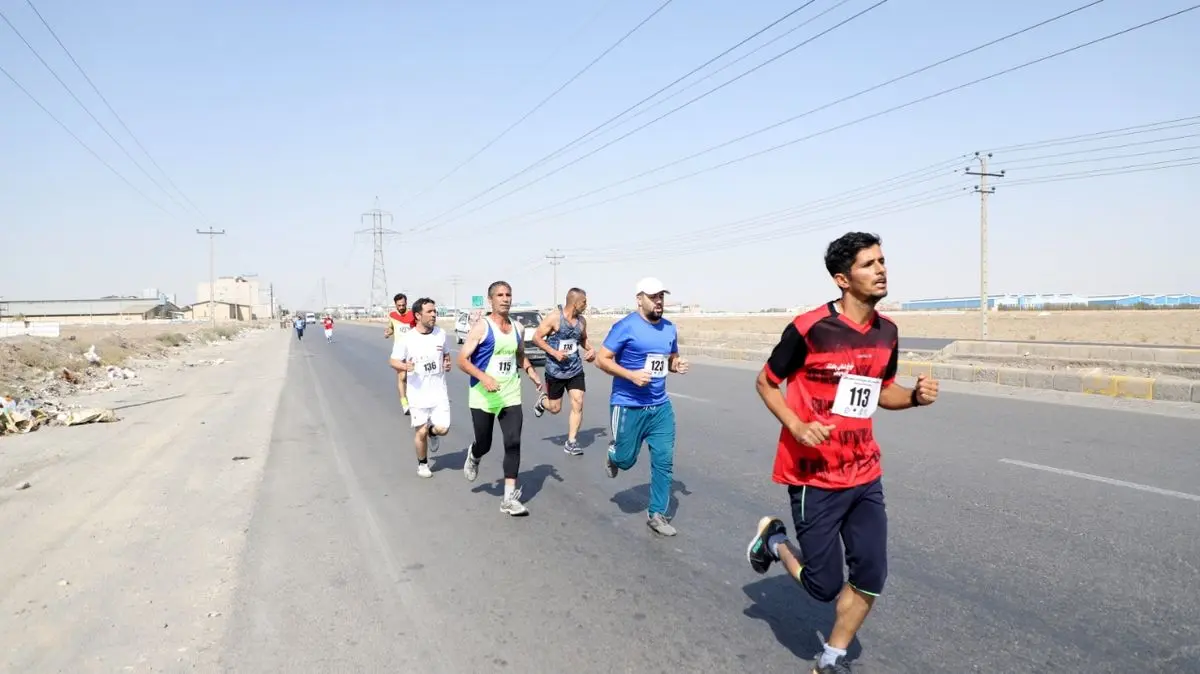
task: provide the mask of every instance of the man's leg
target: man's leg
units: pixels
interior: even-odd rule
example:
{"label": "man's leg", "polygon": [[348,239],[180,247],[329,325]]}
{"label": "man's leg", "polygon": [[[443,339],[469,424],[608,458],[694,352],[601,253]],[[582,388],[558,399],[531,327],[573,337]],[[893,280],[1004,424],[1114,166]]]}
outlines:
{"label": "man's leg", "polygon": [[504,495],[501,505],[501,511],[513,516],[528,515],[528,510],[520,501],[520,489],[516,486],[520,467],[521,437],[523,425],[523,410],[519,404],[502,409],[497,417],[501,430],[505,454],[503,461],[504,483]]}
{"label": "man's leg", "polygon": [[[568,446],[577,449],[577,436],[582,424],[586,386],[584,373],[580,372],[569,380],[566,385],[571,404],[571,409],[568,421]],[[583,453],[581,452],[572,452],[568,449],[569,453]]]}
{"label": "man's leg", "polygon": [[643,439],[642,430],[646,408],[610,406],[610,428],[611,438],[605,462],[606,474],[611,478],[615,478],[620,470],[629,470],[636,464]]}
{"label": "man's leg", "polygon": [[415,429],[414,440],[418,464],[418,476],[426,478],[433,477],[427,462],[428,456],[428,426],[430,409],[416,409],[412,415],[412,425]]}
{"label": "man's leg", "polygon": [[668,522],[667,515],[673,483],[673,459],[676,437],[675,420],[672,404],[668,402],[646,410],[649,416],[645,432],[646,441],[649,449],[651,465],[651,475],[650,498],[647,524],[657,533],[667,536],[674,536],[678,531]]}
{"label": "man's leg", "polygon": [[398,390],[403,411],[406,416],[410,414],[409,402],[406,396],[407,382],[407,371],[398,371]]}
{"label": "man's leg", "polygon": [[556,415],[561,411],[562,405],[562,399],[566,386],[566,381],[545,374],[543,375],[546,386],[546,391],[540,395],[537,403],[534,408],[535,417],[540,417],[547,411]]}
{"label": "man's leg", "polygon": [[[756,573],[765,573],[773,561],[780,561],[795,580],[815,599],[823,603],[837,601],[838,620],[842,620],[841,614],[845,591],[842,568],[844,562],[839,541],[847,515],[858,494],[858,489],[836,490],[791,486],[789,490],[793,520],[797,532],[795,545],[788,541],[785,524],[777,518],[765,517],[760,521],[758,530],[747,551],[747,556]],[[832,645],[839,642],[831,639],[817,659],[818,667],[830,666],[846,655],[846,647]]]}
{"label": "man's leg", "polygon": [[448,399],[440,402],[438,406],[432,409],[425,427],[427,436],[428,449],[430,453],[437,453],[440,445],[440,437],[448,434],[450,426],[450,405]]}
{"label": "man's leg", "polygon": [[491,450],[493,428],[495,416],[486,410],[471,408],[471,413],[474,436],[474,442],[468,446],[463,470],[467,480],[474,482],[476,478],[479,463],[482,457]]}
{"label": "man's leg", "polygon": [[877,597],[882,593],[887,577],[887,519],[881,478],[856,490],[858,497],[845,517],[841,530],[841,536],[846,549],[846,561],[850,577],[838,598],[835,622],[827,645],[845,651],[863,624]]}

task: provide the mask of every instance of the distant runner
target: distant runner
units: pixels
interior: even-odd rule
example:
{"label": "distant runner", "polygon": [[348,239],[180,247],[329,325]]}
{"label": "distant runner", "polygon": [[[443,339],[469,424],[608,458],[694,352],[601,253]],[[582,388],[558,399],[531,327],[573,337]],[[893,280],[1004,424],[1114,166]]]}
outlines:
{"label": "distant runner", "polygon": [[512,287],[505,281],[495,281],[487,290],[493,311],[472,326],[456,360],[460,369],[469,376],[469,400],[475,440],[468,448],[463,470],[467,480],[475,481],[480,460],[491,450],[494,421],[500,425],[504,450],[503,468],[504,478],[504,494],[500,508],[502,512],[512,516],[525,516],[529,511],[520,500],[521,492],[517,485],[520,462],[523,416],[521,404],[521,383],[517,367],[526,372],[537,387],[541,388],[536,371],[525,355],[521,331],[509,318],[512,301]]}
{"label": "distant runner", "polygon": [[418,476],[425,478],[433,477],[427,460],[429,453],[437,453],[439,436],[448,434],[451,415],[446,376],[451,366],[447,333],[436,325],[437,313],[435,302],[428,298],[419,298],[412,307],[418,321],[415,328],[395,340],[390,362],[394,369],[410,376],[409,387],[413,403],[411,410],[412,427],[416,429],[414,439],[418,465]]}
{"label": "distant runner", "polygon": [[302,340],[305,327],[305,319],[303,315],[298,315],[293,322],[293,325],[297,335],[297,340]]}
{"label": "distant runner", "polygon": [[610,399],[612,436],[605,465],[607,475],[614,479],[620,470],[629,470],[635,465],[643,442],[649,446],[651,482],[647,524],[657,534],[673,537],[677,532],[666,517],[673,480],[673,462],[676,434],[674,411],[666,390],[667,372],[683,374],[688,371],[688,362],[678,352],[677,331],[673,323],[663,317],[665,295],[670,293],[657,278],[644,278],[636,286],[638,309],[613,325],[604,341],[597,358],[597,367],[614,377]]}
{"label": "distant runner", "polygon": [[[395,310],[389,313],[389,323],[385,331],[385,337],[397,339],[417,325],[415,314],[407,309],[407,296],[403,293],[397,293],[393,298]],[[410,414],[409,401],[407,397],[407,372],[397,372],[397,385],[403,411],[406,416]]]}
{"label": "distant runner", "polygon": [[333,327],[334,323],[333,319],[330,315],[326,315],[323,319],[323,325],[327,343],[332,343]]}
{"label": "distant runner", "polygon": [[[583,361],[592,362],[596,355],[588,340],[586,321],[583,315],[587,306],[586,292],[578,288],[570,288],[561,311],[548,313],[538,327],[532,341],[547,354],[544,373],[547,391],[540,397],[534,409],[535,416],[540,417],[547,411],[557,415],[561,410],[564,391],[570,395],[571,409],[568,422],[568,436],[563,448],[566,453],[579,456],[584,452],[578,446],[577,435],[582,423],[586,387]],[[584,352],[581,358],[580,349]]]}
{"label": "distant runner", "polygon": [[[878,408],[897,410],[932,404],[938,398],[938,381],[919,374],[914,390],[895,383],[898,365],[898,326],[874,310],[877,303],[887,296],[887,271],[879,237],[851,231],[829,244],[825,257],[826,268],[843,294],[840,299],[798,316],[786,327],[757,379],[757,391],[781,425],[772,479],[788,488],[798,547],[788,541],[785,523],[774,517],[763,517],[747,549],[747,559],[756,573],[765,573],[773,562],[781,561],[790,575],[818,602],[836,602],[836,619],[828,640],[812,667],[813,674],[849,674],[846,651],[884,587],[887,571],[887,525],[879,447],[873,435],[872,415]],[[849,582],[844,584],[842,544],[849,569]],[[786,398],[779,387],[786,382]]]}

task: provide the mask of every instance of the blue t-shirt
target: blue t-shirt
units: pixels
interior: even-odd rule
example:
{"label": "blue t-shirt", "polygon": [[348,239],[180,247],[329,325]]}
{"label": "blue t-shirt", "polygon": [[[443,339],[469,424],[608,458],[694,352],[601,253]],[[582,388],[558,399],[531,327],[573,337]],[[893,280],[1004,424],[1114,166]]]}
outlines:
{"label": "blue t-shirt", "polygon": [[662,317],[657,324],[648,322],[639,312],[633,312],[614,324],[603,342],[603,346],[614,353],[616,362],[624,368],[635,371],[644,369],[651,372],[652,380],[643,388],[621,377],[614,378],[610,400],[611,405],[637,407],[663,404],[667,402],[666,383],[667,369],[670,356],[678,351],[677,330],[673,323]]}

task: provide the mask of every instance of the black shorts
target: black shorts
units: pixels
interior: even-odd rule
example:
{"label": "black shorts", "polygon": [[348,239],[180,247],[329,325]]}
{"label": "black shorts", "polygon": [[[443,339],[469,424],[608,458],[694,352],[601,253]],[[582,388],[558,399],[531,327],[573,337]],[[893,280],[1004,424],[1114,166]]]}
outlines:
{"label": "black shorts", "polygon": [[816,600],[830,602],[836,598],[843,585],[843,556],[839,540],[844,545],[849,584],[864,594],[877,595],[882,593],[887,575],[887,519],[881,478],[850,489],[834,490],[803,486],[788,486],[797,544],[801,551],[803,567],[799,581]]}
{"label": "black shorts", "polygon": [[585,376],[584,371],[580,372],[566,379],[561,379],[548,375],[545,376],[547,392],[547,398],[550,400],[557,400],[561,398],[566,390],[573,390],[586,391]]}

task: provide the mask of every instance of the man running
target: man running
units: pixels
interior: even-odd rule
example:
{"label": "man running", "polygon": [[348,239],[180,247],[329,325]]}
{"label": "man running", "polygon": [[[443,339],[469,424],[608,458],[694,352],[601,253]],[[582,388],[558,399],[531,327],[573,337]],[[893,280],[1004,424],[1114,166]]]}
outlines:
{"label": "man running", "polygon": [[[897,384],[898,327],[874,309],[887,294],[887,275],[880,237],[851,231],[829,244],[824,265],[841,291],[841,298],[796,317],[786,328],[757,378],[756,387],[766,406],[781,424],[772,480],[788,487],[797,544],[789,543],[785,524],[776,517],[763,517],[747,549],[747,559],[755,572],[763,574],[778,560],[814,599],[826,603],[836,601],[836,619],[829,637],[811,670],[815,674],[850,674],[846,651],[883,588],[887,574],[887,522],[881,478],[880,449],[873,435],[872,414],[879,408],[897,410],[932,404],[937,398],[939,382],[920,374],[913,390]],[[849,569],[848,583],[843,581],[843,544]],[[787,386],[786,399],[780,385]]]}
{"label": "man running", "polygon": [[519,470],[523,419],[521,403],[521,385],[518,368],[526,372],[537,388],[542,389],[535,370],[524,353],[523,336],[510,319],[512,296],[511,286],[505,281],[496,281],[488,287],[488,296],[493,310],[472,326],[459,352],[457,361],[460,370],[469,375],[469,403],[474,431],[474,442],[468,446],[464,469],[465,478],[473,482],[477,476],[479,462],[491,449],[494,421],[500,425],[504,450],[503,468],[504,478],[504,495],[499,509],[512,517],[528,515],[528,509],[520,500],[521,493],[516,484]]}
{"label": "man running", "polygon": [[323,325],[327,343],[332,343],[333,327],[334,322],[332,316],[326,314],[323,319]]}
{"label": "man running", "polygon": [[293,322],[293,325],[296,332],[298,341],[302,339],[306,323],[303,315],[298,315]]}
{"label": "man running", "polygon": [[[592,362],[595,358],[595,353],[588,340],[586,321],[583,314],[587,306],[586,292],[578,288],[570,288],[561,311],[549,313],[541,322],[534,334],[533,342],[547,354],[544,372],[547,391],[540,397],[534,409],[535,416],[540,417],[547,411],[555,415],[561,411],[563,392],[569,392],[571,407],[568,423],[568,436],[563,450],[570,455],[580,455],[584,452],[578,446],[577,435],[581,426],[586,388],[583,361]],[[581,358],[580,349],[584,352]]]}
{"label": "man running", "polygon": [[610,399],[612,436],[605,464],[607,476],[614,479],[620,470],[629,470],[635,465],[643,442],[649,446],[651,482],[647,524],[657,534],[673,537],[677,532],[666,517],[673,480],[673,460],[676,432],[673,408],[666,391],[667,372],[683,374],[688,371],[688,361],[678,354],[678,336],[674,324],[663,317],[665,295],[670,293],[657,278],[644,278],[636,286],[638,309],[613,325],[603,343],[596,362],[600,369],[614,377]]}
{"label": "man running", "polygon": [[[408,310],[407,303],[407,296],[403,293],[397,293],[393,298],[395,310],[389,313],[389,323],[385,331],[385,338],[399,339],[416,325],[417,321],[414,313]],[[397,372],[397,385],[403,411],[405,415],[410,415],[410,408],[407,396],[407,372]]]}
{"label": "man running", "polygon": [[417,319],[416,327],[396,339],[389,362],[395,370],[410,377],[409,388],[413,403],[411,410],[412,427],[416,429],[414,439],[420,477],[431,478],[432,473],[427,461],[429,453],[437,453],[439,437],[447,434],[450,426],[450,406],[446,376],[451,366],[447,333],[436,325],[437,311],[435,301],[429,298],[419,298],[412,307]]}

